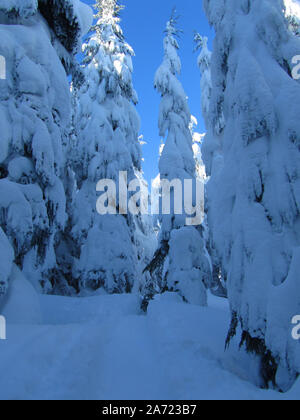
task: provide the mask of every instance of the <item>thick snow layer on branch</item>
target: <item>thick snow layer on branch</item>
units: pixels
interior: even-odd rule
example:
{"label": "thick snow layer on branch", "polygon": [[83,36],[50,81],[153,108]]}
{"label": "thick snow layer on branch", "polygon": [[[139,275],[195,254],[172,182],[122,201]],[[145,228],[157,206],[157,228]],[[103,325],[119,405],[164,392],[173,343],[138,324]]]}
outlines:
{"label": "thick snow layer on branch", "polygon": [[2,10],[7,13],[15,13],[20,16],[23,17],[27,17],[36,13],[38,5],[38,1],[36,0],[1,0],[0,9],[1,12]]}
{"label": "thick snow layer on branch", "polygon": [[296,16],[299,20],[300,18],[300,4],[299,0],[284,0],[284,4],[286,9],[286,15],[289,16]]}
{"label": "thick snow layer on branch", "polygon": [[49,26],[54,32],[57,38],[69,53],[75,52],[79,52],[79,48],[81,47],[81,37],[91,28],[93,17],[91,9],[88,5],[84,4],[78,0],[39,0],[39,10],[47,22]]}
{"label": "thick snow layer on branch", "polygon": [[284,4],[286,9],[285,14],[289,22],[291,31],[295,33],[295,34],[299,36],[300,34],[299,30],[300,26],[300,5],[299,0],[284,0]]}
{"label": "thick snow layer on branch", "polygon": [[82,36],[86,34],[90,29],[92,25],[93,21],[93,12],[91,8],[91,7],[79,0],[68,0],[71,1],[73,5],[74,13],[77,17],[81,30],[81,34]]}
{"label": "thick snow layer on branch", "polygon": [[208,283],[210,270],[206,256],[203,252],[204,245],[203,240],[199,232],[193,227],[184,227],[177,230],[173,230],[171,234],[169,258],[170,262],[168,280],[169,289],[176,291],[187,301],[192,304],[206,306],[207,302],[207,298],[205,286]]}

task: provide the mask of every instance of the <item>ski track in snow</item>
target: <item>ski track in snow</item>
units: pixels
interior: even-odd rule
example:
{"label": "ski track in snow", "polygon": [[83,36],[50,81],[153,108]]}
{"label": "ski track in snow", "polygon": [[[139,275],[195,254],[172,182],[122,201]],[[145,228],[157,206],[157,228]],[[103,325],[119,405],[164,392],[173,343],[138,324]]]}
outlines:
{"label": "ski track in snow", "polygon": [[[44,309],[43,318],[50,325],[7,325],[7,341],[0,341],[0,367],[1,371],[0,384],[0,399],[96,399],[101,400],[118,399],[122,400],[131,399],[294,399],[300,399],[300,388],[299,383],[287,394],[283,395],[270,391],[263,391],[246,382],[224,369],[222,362],[225,336],[229,318],[225,300],[210,298],[210,306],[206,308],[184,304],[174,294],[168,294],[150,304],[148,316],[138,314],[137,297],[133,295],[115,296],[103,296],[78,299],[42,296],[41,303]],[[61,319],[66,319],[68,326],[61,323]]]}

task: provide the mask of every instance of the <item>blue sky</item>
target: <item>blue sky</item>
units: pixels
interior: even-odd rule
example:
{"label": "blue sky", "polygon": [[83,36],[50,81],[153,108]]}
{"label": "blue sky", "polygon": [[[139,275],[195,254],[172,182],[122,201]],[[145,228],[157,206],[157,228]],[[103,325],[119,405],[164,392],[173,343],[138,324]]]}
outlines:
{"label": "blue sky", "polygon": [[[120,2],[126,6],[121,15],[122,20],[121,24],[127,41],[134,49],[136,55],[133,60],[134,70],[134,85],[139,97],[138,111],[141,118],[141,131],[147,144],[143,146],[143,156],[145,160],[143,167],[146,179],[150,182],[158,173],[158,152],[161,141],[158,131],[158,116],[160,99],[159,95],[153,88],[154,75],[163,58],[163,33],[167,19],[175,5],[180,16],[179,25],[184,32],[179,40],[180,48],[179,52],[182,62],[182,72],[180,79],[189,99],[190,112],[198,119],[198,132],[205,132],[203,120],[201,114],[200,73],[197,67],[197,54],[193,53],[193,32],[196,30],[209,38],[209,45],[212,46],[213,33],[208,24],[202,5],[202,0],[124,0]],[[88,4],[95,4],[94,0],[82,0]]]}

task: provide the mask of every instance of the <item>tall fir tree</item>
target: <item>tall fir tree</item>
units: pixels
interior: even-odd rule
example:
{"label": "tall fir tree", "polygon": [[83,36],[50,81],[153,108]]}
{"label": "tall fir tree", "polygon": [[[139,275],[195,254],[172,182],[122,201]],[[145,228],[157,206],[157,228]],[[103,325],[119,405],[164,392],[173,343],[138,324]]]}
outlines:
{"label": "tall fir tree", "polygon": [[[298,114],[300,103],[300,87],[298,82],[292,78],[292,58],[299,53],[300,41],[290,30],[289,22],[284,15],[284,4],[282,0],[261,0],[229,1],[205,0],[204,5],[208,17],[216,32],[212,62],[212,89],[208,133],[205,140],[204,160],[211,179],[208,185],[209,225],[218,254],[221,256],[222,270],[228,274],[227,286],[233,320],[228,333],[227,346],[233,351],[239,344],[241,361],[245,352],[256,354],[259,378],[252,377],[261,387],[272,387],[285,391],[292,385],[300,370],[300,341],[293,340],[291,320],[300,310],[299,276],[300,250],[300,195],[299,136],[300,128]],[[223,112],[225,120],[224,130],[219,131],[216,126]],[[253,373],[248,370],[244,373],[249,376]]]}
{"label": "tall fir tree", "polygon": [[[201,97],[202,113],[206,127],[209,127],[210,110],[210,106],[212,94],[211,65],[211,58],[212,54],[208,47],[208,38],[202,36],[196,32],[194,36],[195,47],[195,51],[201,50],[200,51],[197,61],[198,66],[201,73],[201,81],[200,85],[201,91]],[[204,222],[206,242],[207,251],[210,257],[211,262],[212,276],[211,290],[214,294],[225,297],[227,295],[226,288],[226,273],[222,271],[222,267],[219,255],[213,242],[213,238],[211,237],[207,222],[207,207],[206,205],[205,214],[205,222]],[[219,133],[224,126],[224,117],[222,112],[216,127],[216,128]],[[214,157],[218,157],[219,165],[222,160],[222,156],[219,149],[213,149]],[[202,153],[203,141],[201,147],[201,160],[203,164]],[[212,143],[206,141],[205,145]],[[207,134],[202,137],[206,138]]]}
{"label": "tall fir tree", "polygon": [[[183,210],[180,215],[175,209],[176,205],[184,203],[174,203],[176,186],[172,185],[170,192],[171,206],[169,215],[165,214],[161,215],[161,229],[159,239],[159,246],[151,263],[145,269],[145,291],[146,299],[150,299],[154,294],[166,291],[176,291],[188,302],[206,305],[206,292],[205,287],[210,281],[210,274],[209,263],[205,254],[202,233],[202,226],[185,226],[187,216]],[[191,118],[186,95],[177,77],[181,71],[181,63],[178,53],[179,46],[176,38],[178,34],[176,13],[174,9],[171,18],[167,23],[164,42],[164,59],[155,76],[155,88],[161,95],[161,100],[159,116],[159,126],[160,136],[166,139],[159,161],[160,183],[167,181],[171,183],[175,180],[180,180],[183,187],[185,180],[189,180],[195,184],[196,176],[196,163],[193,151],[193,140],[190,128]]]}
{"label": "tall fir tree", "polygon": [[140,120],[135,107],[138,99],[132,84],[132,57],[135,53],[125,40],[121,27],[119,14],[122,9],[117,0],[97,0],[95,7],[97,12],[95,16],[96,21],[88,40],[84,46],[85,82],[79,90],[75,91],[77,106],[75,117],[75,134],[76,140],[73,152],[73,162],[79,190],[75,198],[72,214],[72,237],[75,244],[75,260],[73,272],[73,284],[79,293],[88,293],[103,288],[110,293],[130,292],[141,270],[146,247],[140,237],[147,239],[147,226],[140,215],[125,214],[124,203],[119,202],[118,189],[115,206],[118,214],[99,215],[95,207],[99,195],[96,191],[96,184],[103,179],[109,179],[119,185],[119,172],[128,174],[121,179],[126,187],[134,180],[145,189],[141,169],[141,147],[139,139]]}
{"label": "tall fir tree", "polygon": [[205,121],[208,121],[209,115],[209,108],[211,96],[212,87],[211,78],[211,52],[208,48],[208,37],[202,37],[197,31],[194,36],[195,50],[196,51],[200,50],[199,57],[198,55],[197,63],[201,73],[201,101],[202,113]]}

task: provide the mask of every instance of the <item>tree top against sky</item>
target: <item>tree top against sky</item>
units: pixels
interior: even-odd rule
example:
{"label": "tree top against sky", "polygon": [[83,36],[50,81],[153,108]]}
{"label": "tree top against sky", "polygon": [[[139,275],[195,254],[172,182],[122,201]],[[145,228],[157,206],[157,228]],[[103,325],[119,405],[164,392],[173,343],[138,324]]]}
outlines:
{"label": "tree top against sky", "polygon": [[120,4],[118,0],[97,0],[95,4],[94,3],[94,7],[97,11],[95,17],[103,22],[113,24],[111,23],[119,22],[120,20],[120,13],[124,8],[124,6]]}

